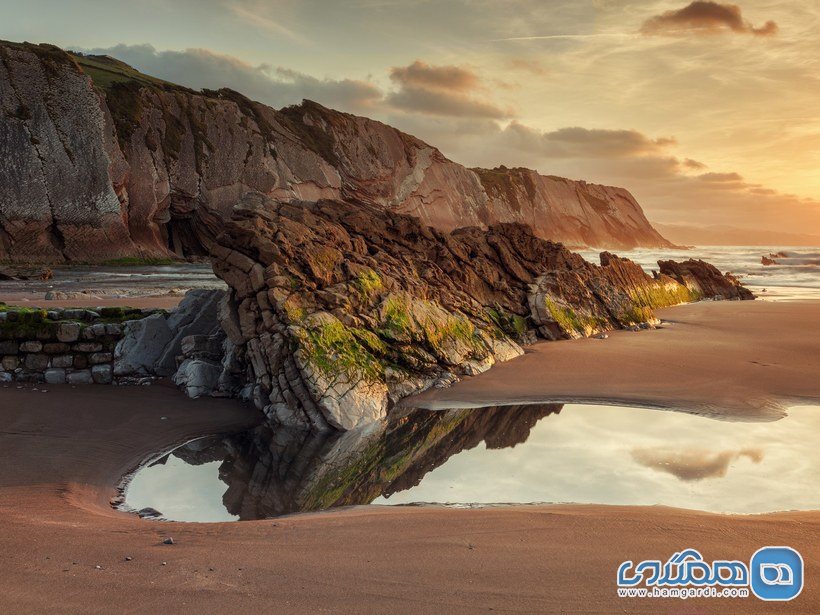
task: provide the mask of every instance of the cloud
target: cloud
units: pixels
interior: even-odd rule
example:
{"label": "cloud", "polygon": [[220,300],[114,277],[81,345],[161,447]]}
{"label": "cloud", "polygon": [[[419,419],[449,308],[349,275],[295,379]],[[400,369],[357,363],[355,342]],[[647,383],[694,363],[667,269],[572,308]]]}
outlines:
{"label": "cloud", "polygon": [[724,4],[712,1],[697,0],[680,9],[669,11],[646,20],[641,28],[641,33],[648,35],[683,35],[687,33],[702,34],[715,34],[731,31],[737,33],[748,33],[759,36],[774,36],[778,31],[778,25],[773,21],[767,21],[762,27],[755,27],[749,22],[744,20],[739,6],[731,4]]}
{"label": "cloud", "polygon": [[707,165],[703,163],[693,159],[689,158],[685,158],[682,164],[689,169],[697,170],[701,170],[707,168]]}
{"label": "cloud", "polygon": [[382,91],[370,82],[350,79],[322,79],[286,68],[261,64],[255,66],[231,56],[220,54],[204,49],[187,49],[183,51],[159,51],[150,45],[121,45],[115,47],[91,49],[87,53],[109,55],[121,60],[150,75],[196,89],[229,87],[242,93],[250,98],[277,108],[299,102],[306,97],[327,106],[351,112],[366,113],[384,97]]}
{"label": "cloud", "polygon": [[418,87],[435,90],[467,92],[479,88],[480,80],[475,73],[462,67],[454,66],[433,66],[417,60],[405,67],[394,67],[391,71],[391,79],[405,87]]}
{"label": "cloud", "polygon": [[685,450],[679,451],[663,448],[653,448],[651,449],[636,449],[632,451],[632,457],[638,463],[653,470],[670,474],[683,481],[689,482],[710,478],[719,478],[727,474],[730,463],[742,457],[746,457],[754,463],[759,463],[763,460],[764,454],[760,449],[743,449],[734,451],[730,450],[715,453],[699,450]]}
{"label": "cloud", "polygon": [[723,173],[711,172],[709,173],[705,173],[697,176],[701,181],[713,183],[736,183],[743,182],[743,177],[739,174],[735,172]]}
{"label": "cloud", "polygon": [[603,129],[591,129],[579,127],[568,127],[546,132],[542,132],[513,121],[503,132],[519,146],[545,157],[572,158],[622,158],[662,153],[663,149],[675,143],[674,138],[666,137],[653,139],[635,130]]}
{"label": "cloud", "polygon": [[417,60],[408,66],[391,68],[390,77],[397,89],[387,96],[387,103],[397,109],[410,112],[439,116],[504,119],[512,116],[512,111],[478,96],[483,90],[480,78],[471,70],[457,66],[434,66]]}

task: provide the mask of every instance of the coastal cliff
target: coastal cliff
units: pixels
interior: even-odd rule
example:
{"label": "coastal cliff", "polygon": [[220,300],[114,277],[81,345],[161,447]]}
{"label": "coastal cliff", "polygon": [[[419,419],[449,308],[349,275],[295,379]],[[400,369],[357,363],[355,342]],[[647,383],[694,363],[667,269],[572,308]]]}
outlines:
{"label": "coastal cliff", "polygon": [[68,53],[49,45],[0,43],[0,249],[0,260],[19,262],[92,262],[127,256],[149,257],[205,254],[199,235],[214,232],[246,191],[259,192],[277,201],[349,200],[412,216],[442,231],[512,222],[530,225],[538,237],[570,244],[618,248],[670,246],[650,224],[628,190],[540,175],[525,169],[468,169],[447,159],[438,149],[380,122],[335,111],[310,101],[276,111],[228,89],[197,92],[147,76],[112,58]]}

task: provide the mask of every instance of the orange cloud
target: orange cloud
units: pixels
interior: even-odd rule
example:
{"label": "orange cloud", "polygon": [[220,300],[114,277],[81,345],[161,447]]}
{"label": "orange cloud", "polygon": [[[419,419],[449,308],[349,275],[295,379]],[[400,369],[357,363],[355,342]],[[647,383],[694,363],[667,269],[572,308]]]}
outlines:
{"label": "orange cloud", "polygon": [[395,67],[391,69],[391,79],[405,86],[450,91],[468,91],[476,89],[480,83],[478,76],[470,70],[456,66],[434,66],[418,60],[405,67]]}
{"label": "orange cloud", "polygon": [[762,27],[755,27],[743,18],[740,7],[732,4],[723,4],[713,1],[695,0],[685,7],[677,10],[669,11],[649,19],[642,25],[641,32],[648,35],[680,35],[688,33],[703,34],[716,34],[728,31],[739,33],[748,33],[759,36],[772,36],[778,32],[778,25],[773,21],[767,21]]}
{"label": "orange cloud", "polygon": [[476,95],[482,88],[479,76],[468,69],[457,66],[434,66],[417,60],[408,66],[391,68],[390,77],[398,89],[387,96],[387,101],[392,107],[406,111],[431,115],[499,119],[509,118],[513,115],[512,111],[501,107]]}

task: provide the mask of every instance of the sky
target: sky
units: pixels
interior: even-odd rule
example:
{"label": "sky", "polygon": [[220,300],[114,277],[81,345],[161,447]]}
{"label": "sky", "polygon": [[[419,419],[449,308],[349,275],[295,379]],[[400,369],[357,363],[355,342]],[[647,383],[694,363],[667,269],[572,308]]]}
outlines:
{"label": "sky", "polygon": [[815,0],[742,0],[739,4],[677,0],[259,0],[71,0],[0,0],[0,39],[52,43],[65,48],[112,55],[150,74],[194,88],[230,87],[276,108],[308,98],[338,109],[382,120],[429,142],[453,160],[469,166],[525,166],[543,173],[623,186],[634,192],[651,221],[664,225],[713,226],[820,235],[820,27],[820,3]]}

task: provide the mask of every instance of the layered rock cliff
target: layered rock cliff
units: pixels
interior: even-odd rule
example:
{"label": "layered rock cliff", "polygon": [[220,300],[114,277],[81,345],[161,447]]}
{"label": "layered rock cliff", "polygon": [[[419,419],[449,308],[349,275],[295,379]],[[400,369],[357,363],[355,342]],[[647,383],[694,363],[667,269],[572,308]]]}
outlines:
{"label": "layered rock cliff", "polygon": [[216,230],[242,195],[253,190],[279,201],[333,199],[350,200],[413,216],[441,230],[515,222],[531,225],[537,236],[574,245],[627,247],[670,245],[651,226],[627,190],[544,176],[522,169],[470,170],[445,158],[435,147],[376,121],[331,110],[309,101],[277,111],[229,90],[197,92],[149,77],[110,57],[71,55],[53,46],[0,43],[0,236],[0,259],[16,261],[96,261],[125,256],[189,255],[203,252],[199,234]]}

